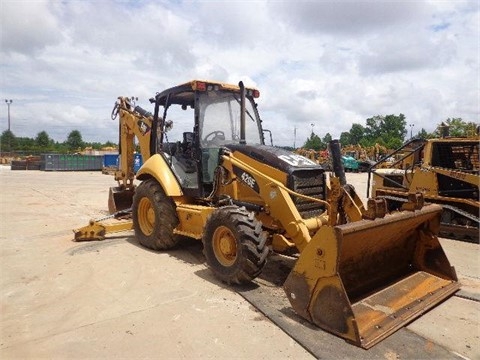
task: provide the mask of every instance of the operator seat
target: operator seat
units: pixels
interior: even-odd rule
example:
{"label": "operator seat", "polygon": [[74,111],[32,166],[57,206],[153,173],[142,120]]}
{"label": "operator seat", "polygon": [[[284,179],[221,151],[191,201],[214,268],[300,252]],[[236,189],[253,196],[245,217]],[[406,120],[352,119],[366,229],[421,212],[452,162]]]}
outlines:
{"label": "operator seat", "polygon": [[186,155],[184,156],[189,156],[193,155],[194,136],[194,132],[183,132],[183,140],[181,144],[182,150],[182,152]]}

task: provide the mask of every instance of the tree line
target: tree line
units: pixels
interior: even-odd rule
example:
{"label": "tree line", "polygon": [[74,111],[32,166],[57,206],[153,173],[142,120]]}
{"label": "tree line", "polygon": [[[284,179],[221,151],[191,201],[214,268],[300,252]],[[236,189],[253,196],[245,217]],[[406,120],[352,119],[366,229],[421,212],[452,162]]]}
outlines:
{"label": "tree line", "polygon": [[[409,135],[406,119],[403,114],[395,115],[390,115],[377,115],[367,119],[365,125],[353,123],[349,131],[341,133],[339,141],[343,147],[350,145],[359,145],[363,147],[371,147],[377,144],[385,147],[388,149],[395,149],[401,147],[403,143],[411,137],[424,139],[442,137],[442,129],[448,127],[449,135],[457,137],[476,135],[477,124],[465,121],[460,118],[449,118],[438,125],[436,130],[432,133],[428,133],[423,127],[414,135],[411,126]],[[319,150],[326,150],[328,142],[332,140],[332,136],[327,132],[322,138],[316,134],[313,131],[302,147],[306,149]]]}
{"label": "tree line", "polygon": [[46,131],[39,132],[35,138],[21,137],[16,137],[11,130],[5,130],[0,137],[0,149],[2,153],[17,152],[46,153],[44,152],[63,153],[74,153],[86,148],[91,148],[94,150],[100,150],[106,147],[114,147],[117,145],[109,141],[105,143],[93,142],[84,142],[80,131],[74,130],[69,133],[66,140],[62,142],[55,141],[50,137]]}
{"label": "tree line", "polygon": [[[353,123],[349,131],[341,133],[339,140],[342,146],[355,145],[360,145],[364,147],[374,146],[378,144],[389,149],[399,148],[409,137],[406,119],[403,114],[395,115],[378,115],[367,119],[365,125]],[[35,138],[17,137],[9,130],[5,130],[0,137],[0,149],[1,153],[19,151],[37,153],[47,152],[62,153],[68,153],[77,152],[87,147],[97,150],[107,147],[116,147],[116,144],[109,141],[105,143],[93,142],[84,142],[80,131],[76,130],[71,131],[64,142],[53,141],[46,131],[39,132]],[[448,126],[450,136],[468,136],[476,133],[477,124],[465,121],[460,118],[449,118],[439,124],[435,132],[429,134],[423,127],[412,137],[427,139],[441,136],[441,127]],[[325,150],[328,142],[332,140],[331,134],[327,133],[321,138],[312,131],[310,137],[306,140],[302,147],[306,149],[319,150]]]}

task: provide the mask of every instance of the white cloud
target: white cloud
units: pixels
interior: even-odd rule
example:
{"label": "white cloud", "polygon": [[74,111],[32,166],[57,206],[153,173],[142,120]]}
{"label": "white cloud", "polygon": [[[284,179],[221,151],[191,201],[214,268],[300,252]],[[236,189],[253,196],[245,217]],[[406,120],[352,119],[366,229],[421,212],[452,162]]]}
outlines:
{"label": "white cloud", "polygon": [[365,0],[355,1],[351,0],[327,1],[300,1],[270,2],[271,11],[276,11],[283,20],[289,23],[297,29],[308,34],[325,34],[357,37],[362,34],[374,32],[381,32],[393,27],[414,21],[423,19],[428,13],[427,4],[423,1],[407,1]]}
{"label": "white cloud", "polygon": [[[12,129],[17,136],[34,136],[42,129],[61,142],[76,127],[87,141],[117,141],[117,125],[109,119],[113,103],[118,95],[138,96],[140,105],[150,110],[148,98],[168,87],[197,78],[237,83],[241,80],[260,89],[259,107],[266,127],[272,129],[275,144],[293,145],[294,126],[297,128],[296,145],[302,145],[312,129],[322,137],[328,132],[336,138],[354,123],[365,124],[365,119],[378,114],[405,114],[408,123],[432,132],[437,124],[449,117],[461,117],[468,121],[479,121],[479,4],[473,1],[268,1],[240,1],[218,2],[196,1],[67,1],[62,2],[34,1],[1,1],[1,79],[0,96],[11,99]],[[6,110],[0,113],[0,127],[6,127]]]}
{"label": "white cloud", "polygon": [[359,71],[365,75],[391,73],[389,72],[414,71],[424,69],[440,68],[453,60],[456,55],[457,51],[454,41],[443,36],[436,37],[428,33],[428,29],[420,33],[413,30],[408,33],[417,35],[413,36],[398,37],[398,34],[393,34],[379,35],[367,42],[368,49],[367,53],[359,55]]}
{"label": "white cloud", "polygon": [[31,55],[45,47],[51,45],[55,45],[62,42],[61,25],[53,13],[48,1],[39,1],[2,1],[0,4],[1,42],[1,46],[2,52],[19,52],[27,55]]}

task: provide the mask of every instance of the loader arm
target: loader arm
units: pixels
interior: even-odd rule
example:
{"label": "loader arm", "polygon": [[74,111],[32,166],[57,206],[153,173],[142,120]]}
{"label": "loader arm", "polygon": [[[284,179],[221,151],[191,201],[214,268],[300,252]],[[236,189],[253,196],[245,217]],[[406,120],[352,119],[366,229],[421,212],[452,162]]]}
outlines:
{"label": "loader arm", "polygon": [[[294,204],[290,196],[291,195],[307,198],[312,201],[318,202],[324,204],[327,208],[331,208],[329,202],[299,194],[289,189],[280,182],[270,177],[241,160],[235,157],[232,153],[228,152],[227,154],[222,155],[223,166],[230,169],[236,167],[244,171],[252,176],[258,186],[258,193],[264,202],[265,211],[280,222],[288,235],[294,242],[298,250],[301,251],[306,247],[311,238],[310,231],[315,231],[323,224],[327,222],[327,219],[323,217],[308,219],[303,219]],[[241,177],[237,177],[237,181],[244,181]]]}
{"label": "loader arm", "polygon": [[[364,219],[372,219],[385,216],[386,206],[384,200],[372,199],[368,202],[368,208],[364,207],[362,202],[352,186],[347,184],[342,186],[337,176],[331,178],[329,197],[327,201],[307,196],[291,190],[286,186],[238,158],[230,152],[222,157],[224,166],[229,168],[236,167],[253,176],[258,188],[258,193],[264,202],[265,211],[279,221],[300,252],[307,246],[311,239],[311,234],[317,232],[320,227],[327,224],[331,226]],[[291,196],[298,197],[323,204],[327,210],[324,215],[306,219],[302,218],[293,201]],[[240,177],[236,177],[240,181],[245,181]]]}

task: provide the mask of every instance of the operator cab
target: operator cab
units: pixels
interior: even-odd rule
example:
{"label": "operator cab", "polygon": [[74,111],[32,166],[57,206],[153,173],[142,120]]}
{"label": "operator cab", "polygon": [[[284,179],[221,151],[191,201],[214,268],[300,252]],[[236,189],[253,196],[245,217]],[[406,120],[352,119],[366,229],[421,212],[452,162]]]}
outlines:
{"label": "operator cab", "polygon": [[245,141],[241,142],[241,92],[240,87],[214,82],[208,82],[195,80],[164,91],[155,97],[155,108],[153,128],[156,129],[156,136],[152,136],[151,153],[158,153],[166,158],[186,195],[198,198],[206,198],[213,189],[214,174],[220,159],[220,151],[224,146],[245,143],[249,145],[263,145],[264,141],[261,123],[254,100],[259,94],[258,90],[249,88],[245,90]]}

